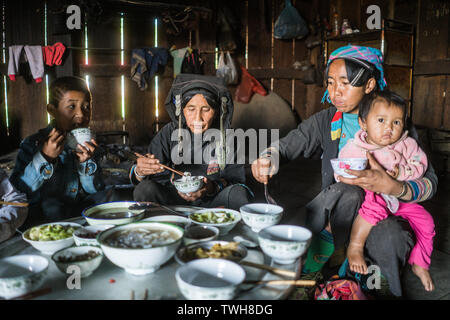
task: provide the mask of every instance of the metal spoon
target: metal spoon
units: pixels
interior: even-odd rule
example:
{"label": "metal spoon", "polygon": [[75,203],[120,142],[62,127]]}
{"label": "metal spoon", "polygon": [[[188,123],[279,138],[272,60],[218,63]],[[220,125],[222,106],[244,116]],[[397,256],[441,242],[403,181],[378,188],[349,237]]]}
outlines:
{"label": "metal spoon", "polygon": [[259,245],[254,242],[244,238],[240,236],[236,236],[232,239],[236,242],[240,243],[246,247],[250,248],[254,248],[259,247],[257,246]]}
{"label": "metal spoon", "polygon": [[277,205],[276,201],[272,198],[268,192],[268,183],[264,183],[264,191],[266,200],[268,204],[272,204]]}
{"label": "metal spoon", "polygon": [[182,216],[185,217],[185,215],[166,206],[153,202],[142,202],[135,204],[127,208],[130,210],[136,210],[149,209],[155,207],[160,207],[176,215]]}

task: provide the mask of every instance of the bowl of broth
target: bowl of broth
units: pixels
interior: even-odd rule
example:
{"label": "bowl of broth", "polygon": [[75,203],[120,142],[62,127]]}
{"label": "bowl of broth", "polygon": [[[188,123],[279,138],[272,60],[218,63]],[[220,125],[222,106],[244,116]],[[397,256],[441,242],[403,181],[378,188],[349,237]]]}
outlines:
{"label": "bowl of broth", "polygon": [[129,223],[134,222],[140,220],[144,217],[145,213],[145,209],[129,209],[134,206],[138,207],[138,203],[131,201],[115,201],[117,202],[112,202],[96,205],[89,207],[82,211],[82,216],[85,218],[89,225],[105,225],[120,225]]}
{"label": "bowl of broth", "polygon": [[111,228],[102,232],[98,235],[97,239],[105,256],[114,264],[124,269],[128,273],[136,275],[144,275],[154,272],[173,257],[181,243],[184,233],[183,229],[173,224],[161,222],[141,221]]}

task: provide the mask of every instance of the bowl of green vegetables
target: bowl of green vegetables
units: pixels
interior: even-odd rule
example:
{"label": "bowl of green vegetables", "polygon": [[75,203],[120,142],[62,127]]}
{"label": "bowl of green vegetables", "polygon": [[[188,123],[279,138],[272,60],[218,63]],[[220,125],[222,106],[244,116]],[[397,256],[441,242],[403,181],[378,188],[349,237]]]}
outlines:
{"label": "bowl of green vegetables", "polygon": [[47,255],[51,255],[61,249],[71,246],[74,242],[73,233],[78,229],[82,227],[80,224],[69,222],[53,222],[33,227],[25,231],[22,236],[24,240],[32,245],[36,249]]}
{"label": "bowl of green vegetables", "polygon": [[219,229],[219,235],[224,235],[234,228],[241,219],[241,215],[240,212],[231,209],[219,208],[210,208],[196,211],[190,214],[189,217],[190,221],[195,224],[207,226],[213,226]]}

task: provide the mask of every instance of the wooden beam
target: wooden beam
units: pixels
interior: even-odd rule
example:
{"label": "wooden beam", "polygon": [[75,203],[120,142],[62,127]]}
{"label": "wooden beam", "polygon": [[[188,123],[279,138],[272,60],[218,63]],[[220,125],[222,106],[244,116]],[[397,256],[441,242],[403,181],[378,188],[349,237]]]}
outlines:
{"label": "wooden beam", "polygon": [[448,60],[436,60],[438,61],[420,62],[416,62],[414,66],[414,75],[446,75],[450,74],[450,61]]}
{"label": "wooden beam", "polygon": [[258,79],[272,79],[270,78],[279,79],[291,79],[300,80],[307,84],[315,83],[316,75],[315,68],[309,68],[306,70],[296,70],[292,68],[273,68],[275,69],[267,68],[255,68],[248,70],[251,75]]}

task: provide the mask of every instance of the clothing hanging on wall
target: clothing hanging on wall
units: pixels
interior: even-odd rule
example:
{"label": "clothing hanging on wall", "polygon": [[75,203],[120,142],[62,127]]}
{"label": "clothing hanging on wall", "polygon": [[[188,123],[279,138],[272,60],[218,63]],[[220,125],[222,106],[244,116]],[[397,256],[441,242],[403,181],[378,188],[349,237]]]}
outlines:
{"label": "clothing hanging on wall", "polygon": [[168,60],[168,50],[165,48],[139,48],[132,50],[131,61],[131,79],[136,82],[141,90],[146,90],[148,86],[147,81],[152,78],[157,71],[160,65],[165,66]]}
{"label": "clothing hanging on wall", "polygon": [[23,56],[25,62],[28,62],[34,80],[38,83],[42,82],[42,80],[44,73],[44,67],[42,50],[41,46],[15,45],[9,47],[9,51],[8,74],[10,80],[15,81],[15,77],[19,72],[19,64],[23,51],[26,53]]}
{"label": "clothing hanging on wall", "polygon": [[181,73],[182,64],[185,57],[186,53],[190,48],[188,47],[183,48],[174,50],[171,50],[170,53],[173,58],[174,63],[173,64],[174,74],[174,78],[179,74]]}
{"label": "clothing hanging on wall", "polygon": [[63,56],[66,48],[61,42],[58,42],[53,45],[42,47],[43,59],[44,63],[49,66],[60,65],[61,65]]}

